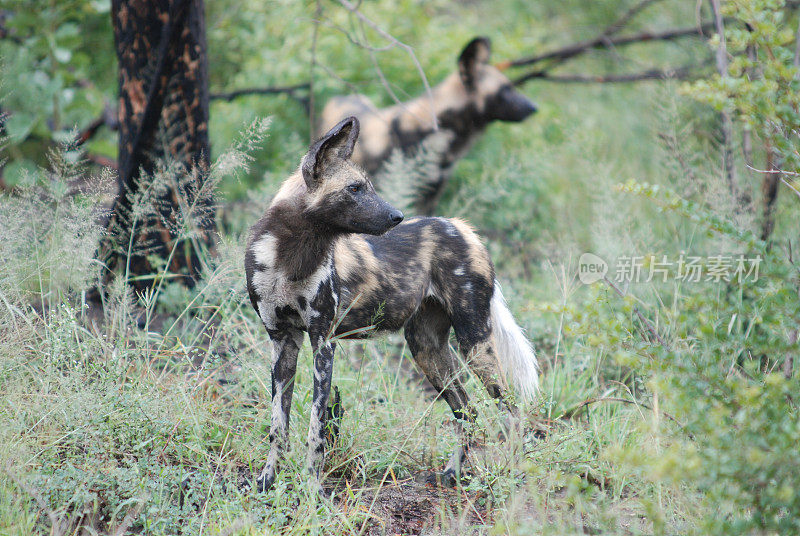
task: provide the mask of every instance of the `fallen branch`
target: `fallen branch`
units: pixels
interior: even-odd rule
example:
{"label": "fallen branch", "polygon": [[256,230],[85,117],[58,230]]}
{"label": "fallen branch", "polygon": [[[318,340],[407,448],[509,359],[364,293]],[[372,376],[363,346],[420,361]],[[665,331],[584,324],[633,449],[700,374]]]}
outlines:
{"label": "fallen branch", "polygon": [[610,36],[603,34],[595,38],[537,55],[510,61],[502,65],[506,67],[518,67],[536,64],[548,60],[554,60],[550,67],[557,65],[593,49],[623,46],[638,43],[657,41],[669,41],[686,37],[705,37],[705,33],[715,28],[714,23],[710,22],[697,26],[671,29],[660,31],[646,31],[626,36]]}
{"label": "fallen branch", "polygon": [[639,81],[672,79],[677,80],[692,80],[697,78],[697,72],[703,65],[690,65],[669,69],[662,69],[656,68],[634,73],[595,75],[571,74],[551,74],[546,70],[535,71],[528,73],[513,80],[513,85],[520,85],[530,80],[534,79],[558,83],[630,83]]}
{"label": "fallen branch", "polygon": [[[297,94],[298,92],[310,89],[310,83],[305,82],[286,86],[273,86],[245,88],[224,92],[211,93],[209,97],[212,100],[222,100],[230,102],[240,97],[255,95],[264,95],[287,94],[300,102],[304,107],[308,107],[308,98]],[[117,109],[107,105],[102,114],[91,122],[76,135],[75,142],[76,146],[83,145],[97,134],[101,127],[105,126],[114,131],[118,130],[119,125]]]}
{"label": "fallen branch", "polygon": [[310,82],[304,82],[292,85],[284,86],[255,87],[239,89],[226,92],[210,93],[210,100],[220,100],[231,101],[242,96],[259,95],[288,94],[294,97],[296,92],[310,89]]}

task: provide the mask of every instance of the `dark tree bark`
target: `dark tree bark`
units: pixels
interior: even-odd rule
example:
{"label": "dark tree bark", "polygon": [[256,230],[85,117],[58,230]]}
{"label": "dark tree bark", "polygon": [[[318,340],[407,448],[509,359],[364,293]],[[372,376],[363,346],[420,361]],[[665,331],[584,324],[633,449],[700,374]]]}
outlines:
{"label": "dark tree bark", "polygon": [[761,239],[765,241],[769,240],[774,229],[774,207],[778,193],[778,188],[782,174],[780,171],[782,164],[771,143],[766,144],[766,172],[763,177],[762,182],[762,200],[763,204],[762,213],[762,226]]}
{"label": "dark tree bark", "polygon": [[119,193],[109,221],[108,237],[100,251],[112,273],[126,272],[135,288],[142,289],[154,285],[154,274],[164,274],[191,286],[201,269],[201,252],[214,249],[213,189],[208,178],[210,149],[208,131],[209,101],[207,57],[203,0],[112,0],[112,14],[115,43],[119,64]]}

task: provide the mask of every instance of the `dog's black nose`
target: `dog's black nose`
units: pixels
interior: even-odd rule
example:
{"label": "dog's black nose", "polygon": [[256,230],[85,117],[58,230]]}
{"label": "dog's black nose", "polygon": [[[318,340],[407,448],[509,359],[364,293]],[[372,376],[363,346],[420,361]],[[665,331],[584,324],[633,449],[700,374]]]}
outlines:
{"label": "dog's black nose", "polygon": [[522,121],[538,111],[538,107],[532,102],[526,99],[522,99],[516,103],[516,108],[515,113],[517,121]]}
{"label": "dog's black nose", "polygon": [[395,225],[400,223],[404,218],[404,216],[402,212],[398,210],[394,210],[390,213],[389,218],[391,222],[391,223],[396,224]]}

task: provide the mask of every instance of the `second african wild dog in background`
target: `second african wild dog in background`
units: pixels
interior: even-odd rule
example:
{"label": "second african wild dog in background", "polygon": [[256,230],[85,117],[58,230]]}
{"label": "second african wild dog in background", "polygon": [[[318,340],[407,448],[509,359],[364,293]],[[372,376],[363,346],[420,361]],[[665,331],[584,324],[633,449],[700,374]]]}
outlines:
{"label": "second african wild dog in background", "polygon": [[[477,37],[468,43],[458,58],[458,70],[432,89],[432,98],[426,94],[411,101],[378,110],[366,96],[355,95],[332,98],[323,109],[317,135],[321,135],[345,117],[354,116],[361,122],[362,135],[354,151],[353,160],[358,163],[372,176],[379,171],[395,149],[412,156],[428,138],[436,134],[444,137],[444,148],[439,156],[438,175],[429,178],[429,184],[422,185],[414,207],[422,214],[432,214],[455,164],[465,153],[490,122],[498,121],[520,122],[536,111],[535,104],[515,89],[507,77],[490,64],[490,40],[484,37]],[[434,132],[433,114],[437,120],[440,131]]]}
{"label": "second african wild dog in background", "polygon": [[[298,171],[286,180],[265,214],[253,227],[246,251],[245,266],[249,296],[272,341],[272,416],[269,458],[258,480],[259,489],[270,488],[276,476],[277,465],[288,440],[288,424],[298,353],[307,331],[314,353],[314,387],[308,439],[308,467],[313,478],[319,478],[324,456],[326,407],[330,391],[335,343],[332,336],[365,338],[378,332],[403,330],[415,362],[446,401],[458,419],[474,420],[464,385],[461,362],[450,349],[449,336],[452,327],[462,358],[494,397],[501,398],[510,379],[521,398],[531,398],[539,387],[535,353],[504,302],[489,254],[474,231],[460,219],[415,218],[400,224],[404,215],[378,196],[365,172],[350,161],[359,132],[358,119],[348,117],[310,147]],[[442,479],[453,485],[470,443],[468,436],[451,458]]]}

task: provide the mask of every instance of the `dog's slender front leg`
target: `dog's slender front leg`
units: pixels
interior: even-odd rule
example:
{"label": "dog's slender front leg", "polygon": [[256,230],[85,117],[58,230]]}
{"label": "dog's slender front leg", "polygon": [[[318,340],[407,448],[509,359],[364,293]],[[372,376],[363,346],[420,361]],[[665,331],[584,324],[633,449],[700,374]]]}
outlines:
{"label": "dog's slender front leg", "polygon": [[335,344],[329,341],[321,334],[316,334],[311,336],[314,353],[314,368],[313,399],[308,436],[307,468],[321,490],[320,476],[324,461],[326,409],[330,395]]}
{"label": "dog's slender front leg", "polygon": [[280,331],[270,332],[273,345],[272,374],[272,407],[270,433],[270,450],[267,463],[257,480],[258,490],[263,492],[269,489],[274,482],[279,462],[288,442],[289,422],[291,403],[294,385],[298,353],[303,341],[303,331],[293,329]]}

